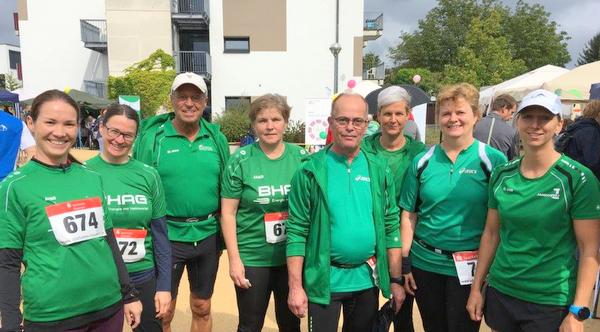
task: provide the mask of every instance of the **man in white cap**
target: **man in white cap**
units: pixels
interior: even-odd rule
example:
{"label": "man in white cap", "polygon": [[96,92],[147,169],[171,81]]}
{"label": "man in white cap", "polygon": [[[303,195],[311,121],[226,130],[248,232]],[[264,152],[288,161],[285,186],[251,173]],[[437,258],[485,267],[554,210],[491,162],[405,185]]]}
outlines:
{"label": "man in white cap", "polygon": [[139,135],[134,148],[134,158],[156,168],[162,180],[167,204],[168,235],[171,242],[173,259],[171,290],[173,299],[167,316],[163,320],[163,331],[171,331],[170,324],[174,314],[178,287],[184,269],[186,266],[190,287],[190,305],[192,312],[191,332],[212,330],[212,321],[210,313],[211,301],[218,265],[220,251],[222,247],[218,230],[217,212],[219,211],[220,179],[229,154],[227,141],[217,125],[208,122],[202,118],[203,111],[207,105],[207,88],[203,78],[195,73],[180,73],[173,82],[170,96],[174,112],[152,117],[142,122]]}

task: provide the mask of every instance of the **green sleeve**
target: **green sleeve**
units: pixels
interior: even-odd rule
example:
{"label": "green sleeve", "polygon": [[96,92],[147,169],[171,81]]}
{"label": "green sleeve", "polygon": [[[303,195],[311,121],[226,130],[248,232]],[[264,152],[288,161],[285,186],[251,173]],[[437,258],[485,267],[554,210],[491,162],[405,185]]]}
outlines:
{"label": "green sleeve", "polygon": [[153,206],[152,215],[152,219],[157,219],[166,216],[166,204],[164,191],[160,177],[157,171],[153,168],[151,168],[152,174],[153,175],[152,179],[152,196]]}
{"label": "green sleeve", "polygon": [[235,156],[232,156],[227,163],[223,174],[221,186],[221,197],[228,198],[238,199],[242,196],[243,182],[243,172],[239,153],[236,153]]}
{"label": "green sleeve", "polygon": [[107,233],[114,227],[111,219],[109,213],[107,205],[105,199],[102,198],[107,197],[104,187],[103,181],[102,181],[100,177],[100,186],[102,190],[102,194],[100,198],[101,198],[102,205],[104,216],[104,226]]}
{"label": "green sleeve", "polygon": [[311,194],[310,181],[302,168],[296,172],[291,181],[291,188],[288,197],[289,213],[286,225],[287,238],[286,251],[287,256],[305,256],[306,244],[310,225],[310,192]]}
{"label": "green sleeve", "polygon": [[494,189],[496,186],[497,181],[499,172],[501,169],[497,167],[498,168],[495,168],[491,175],[490,180],[488,186],[488,208],[495,209],[499,208],[498,207],[498,203],[495,197],[494,193]]}
{"label": "green sleeve", "polygon": [[386,166],[384,183],[385,183],[384,191],[385,207],[385,217],[384,215],[386,238],[386,248],[401,248],[399,218],[399,210],[395,201],[396,197],[395,191],[395,187],[390,169]]}
{"label": "green sleeve", "polygon": [[137,160],[142,162],[148,165],[153,165],[153,161],[152,152],[149,147],[148,141],[149,139],[148,133],[144,134],[140,134],[136,140],[133,149],[132,157]]}
{"label": "green sleeve", "polygon": [[0,248],[23,249],[26,230],[25,223],[26,219],[22,210],[17,201],[16,192],[8,190],[8,183],[5,181],[0,187],[0,197],[1,201],[0,206]]}
{"label": "green sleeve", "polygon": [[581,168],[581,176],[575,186],[572,201],[570,208],[570,215],[573,220],[584,219],[600,219],[600,185],[594,174],[586,168]]}
{"label": "green sleeve", "polygon": [[405,174],[402,186],[402,190],[398,204],[401,209],[410,212],[416,212],[416,201],[418,193],[417,174],[417,170],[418,160],[419,159],[415,158]]}

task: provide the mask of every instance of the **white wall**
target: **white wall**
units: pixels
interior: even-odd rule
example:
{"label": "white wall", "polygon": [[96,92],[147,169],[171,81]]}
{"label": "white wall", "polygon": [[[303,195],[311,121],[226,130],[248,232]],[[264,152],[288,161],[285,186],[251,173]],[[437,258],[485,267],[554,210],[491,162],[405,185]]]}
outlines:
{"label": "white wall", "polygon": [[18,73],[16,69],[11,69],[10,67],[9,50],[18,52],[20,51],[19,47],[3,44],[4,45],[0,45],[0,74],[6,74],[10,73],[14,78],[18,80]]}
{"label": "white wall", "polygon": [[[246,54],[223,54],[223,12],[221,0],[210,0],[210,43],[212,62],[212,106],[213,114],[221,113],[225,106],[225,96],[257,96],[267,93],[278,93],[287,97],[288,102],[292,108],[292,119],[304,121],[305,109],[305,100],[309,98],[330,98],[333,93],[333,57],[328,47],[335,41],[335,1],[309,0],[301,1],[287,0],[287,52],[253,52]],[[354,37],[362,36],[363,18],[363,1],[340,1],[340,42],[342,50],[339,56],[339,91],[345,90],[348,79],[361,79],[353,76],[353,59]]]}
{"label": "white wall", "polygon": [[85,48],[81,40],[80,25],[80,19],[105,19],[105,9],[104,0],[27,0],[27,20],[19,20],[24,90],[37,94],[49,89],[60,89],[71,88],[84,90],[83,80],[106,81],[108,74],[108,64],[106,55]]}

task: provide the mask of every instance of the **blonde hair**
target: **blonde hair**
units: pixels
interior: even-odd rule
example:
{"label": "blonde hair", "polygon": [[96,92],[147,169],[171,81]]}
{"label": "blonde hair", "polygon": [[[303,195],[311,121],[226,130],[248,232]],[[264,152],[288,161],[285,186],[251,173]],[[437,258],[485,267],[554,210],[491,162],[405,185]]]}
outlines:
{"label": "blonde hair", "polygon": [[472,85],[468,83],[462,83],[456,84],[443,87],[438,94],[436,100],[435,114],[436,118],[439,116],[440,108],[442,104],[448,101],[455,101],[459,98],[464,98],[471,107],[473,112],[476,117],[480,117],[479,108],[479,91]]}
{"label": "blonde hair", "polygon": [[288,122],[290,115],[291,111],[291,107],[287,103],[286,98],[278,94],[266,94],[259,97],[252,102],[250,106],[249,117],[253,124],[259,112],[265,109],[273,107],[277,109],[286,122]]}

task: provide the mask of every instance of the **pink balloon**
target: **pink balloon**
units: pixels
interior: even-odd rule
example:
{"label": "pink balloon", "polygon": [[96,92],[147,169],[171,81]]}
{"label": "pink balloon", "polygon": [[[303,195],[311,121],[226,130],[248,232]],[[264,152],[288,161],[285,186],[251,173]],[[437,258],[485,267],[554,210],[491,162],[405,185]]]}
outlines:
{"label": "pink balloon", "polygon": [[353,80],[349,80],[347,84],[348,88],[353,89],[356,85],[356,81],[352,79]]}
{"label": "pink balloon", "polygon": [[417,84],[421,81],[421,76],[418,74],[417,74],[412,77],[414,78],[412,78],[414,83]]}

